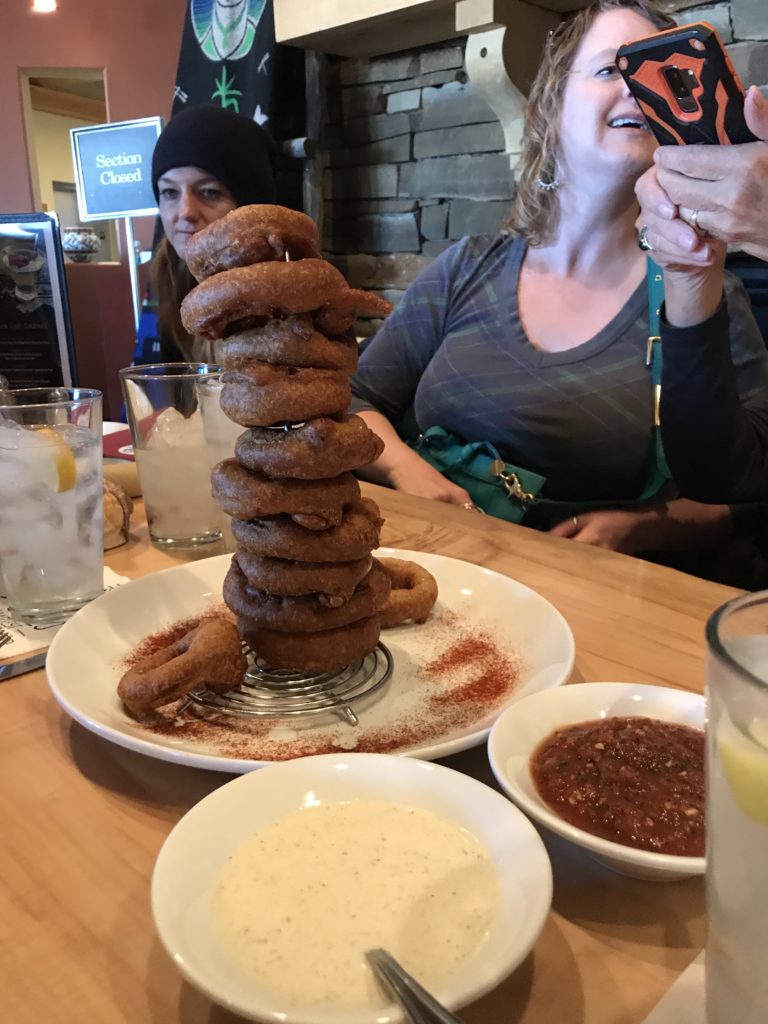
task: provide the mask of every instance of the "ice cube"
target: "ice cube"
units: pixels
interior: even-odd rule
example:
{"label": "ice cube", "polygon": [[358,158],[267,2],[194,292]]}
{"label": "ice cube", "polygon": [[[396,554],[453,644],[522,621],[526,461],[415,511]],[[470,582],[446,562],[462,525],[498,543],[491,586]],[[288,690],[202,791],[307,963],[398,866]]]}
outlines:
{"label": "ice cube", "polygon": [[176,408],[168,407],[157,417],[146,443],[145,448],[152,450],[185,447],[201,447],[205,444],[201,415],[197,411],[189,417],[184,417]]}

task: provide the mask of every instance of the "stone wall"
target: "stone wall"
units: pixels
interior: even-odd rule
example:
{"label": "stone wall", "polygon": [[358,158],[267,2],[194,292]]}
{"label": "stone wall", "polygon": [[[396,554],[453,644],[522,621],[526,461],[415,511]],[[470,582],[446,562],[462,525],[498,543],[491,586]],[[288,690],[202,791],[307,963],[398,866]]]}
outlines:
{"label": "stone wall", "polygon": [[463,235],[497,231],[512,195],[512,176],[499,121],[488,105],[476,94],[464,71],[464,39],[447,44],[368,60],[332,60],[329,70],[327,147],[329,164],[324,181],[324,249],[355,286],[377,290],[396,303],[411,280],[440,252]]}
{"label": "stone wall", "polygon": [[[329,59],[327,92],[328,124],[325,145],[329,155],[324,181],[324,250],[355,286],[373,289],[397,302],[410,282],[441,251],[463,235],[497,231],[514,191],[509,157],[505,152],[501,125],[487,103],[475,92],[464,71],[464,39],[441,45],[368,60]],[[727,44],[731,59],[746,85],[768,83],[768,0],[740,0],[704,5],[694,0],[662,0],[663,5],[680,23],[702,20],[713,24]],[[360,331],[365,334],[377,325],[373,322]]]}
{"label": "stone wall", "polygon": [[753,84],[764,85],[768,83],[768,0],[734,0],[713,4],[703,4],[698,0],[661,0],[661,6],[671,14],[679,24],[705,20],[713,25],[725,43],[734,66],[746,86]]}

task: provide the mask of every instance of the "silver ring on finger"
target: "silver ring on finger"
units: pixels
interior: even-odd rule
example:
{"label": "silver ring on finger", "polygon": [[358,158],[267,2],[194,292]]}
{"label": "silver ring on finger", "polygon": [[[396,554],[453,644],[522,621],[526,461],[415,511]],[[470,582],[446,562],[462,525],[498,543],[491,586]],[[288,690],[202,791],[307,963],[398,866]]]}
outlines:
{"label": "silver ring on finger", "polygon": [[645,252],[650,252],[654,250],[648,239],[648,225],[643,224],[639,231],[637,239],[638,245],[641,250]]}
{"label": "silver ring on finger", "polygon": [[484,510],[472,501],[463,503],[463,508],[466,510],[476,512],[481,514],[485,514]]}
{"label": "silver ring on finger", "polygon": [[691,214],[690,218],[688,222],[695,232],[699,233],[703,232],[699,225],[698,220],[700,210],[694,209]]}
{"label": "silver ring on finger", "polygon": [[580,532],[581,529],[579,521],[578,516],[574,515],[572,517],[573,524],[576,530]]}

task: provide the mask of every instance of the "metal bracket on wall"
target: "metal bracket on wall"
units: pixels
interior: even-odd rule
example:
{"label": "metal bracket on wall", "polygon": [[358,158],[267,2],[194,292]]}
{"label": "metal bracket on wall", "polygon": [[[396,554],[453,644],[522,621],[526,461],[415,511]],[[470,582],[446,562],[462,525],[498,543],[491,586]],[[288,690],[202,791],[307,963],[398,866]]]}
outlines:
{"label": "metal bracket on wall", "polygon": [[504,134],[506,151],[510,158],[510,164],[514,166],[520,153],[527,92],[538,65],[548,32],[560,23],[559,13],[515,0],[456,0],[456,30],[467,34],[465,66],[470,82],[499,118]]}
{"label": "metal bracket on wall", "polygon": [[467,39],[465,55],[465,69],[474,89],[488,104],[497,116],[503,129],[505,144],[505,150],[510,157],[510,162],[514,165],[520,152],[526,100],[525,96],[510,79],[505,67],[503,57],[503,45],[507,27],[500,27],[485,31],[470,33]]}

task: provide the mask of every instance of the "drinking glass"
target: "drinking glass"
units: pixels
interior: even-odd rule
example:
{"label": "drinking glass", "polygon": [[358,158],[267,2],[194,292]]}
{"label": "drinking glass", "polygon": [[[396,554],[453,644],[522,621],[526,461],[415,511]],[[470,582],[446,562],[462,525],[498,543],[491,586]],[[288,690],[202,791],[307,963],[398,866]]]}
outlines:
{"label": "drinking glass", "polygon": [[103,591],[102,392],[93,389],[31,388],[0,391],[0,563],[4,591],[15,619],[30,625],[45,626],[60,622]]}
{"label": "drinking glass", "polygon": [[221,538],[221,515],[211,496],[210,467],[199,404],[198,383],[222,369],[217,365],[205,363],[163,363],[121,369],[120,374],[151,539],[155,545],[189,547],[219,542]]}
{"label": "drinking glass", "polygon": [[715,612],[707,624],[708,658],[708,690],[707,901],[709,934],[706,957],[707,1024],[763,1024],[768,1013],[768,973],[765,968],[765,954],[768,949],[768,592],[748,594],[729,602]]}
{"label": "drinking glass", "polygon": [[[234,457],[235,444],[239,436],[244,432],[245,428],[228,418],[220,408],[220,398],[223,386],[220,377],[213,375],[200,380],[198,387],[200,407],[203,423],[203,430],[207,447],[209,463],[211,469],[219,462],[225,459]],[[236,549],[230,525],[230,517],[221,511],[221,528],[226,552],[232,552]]]}

